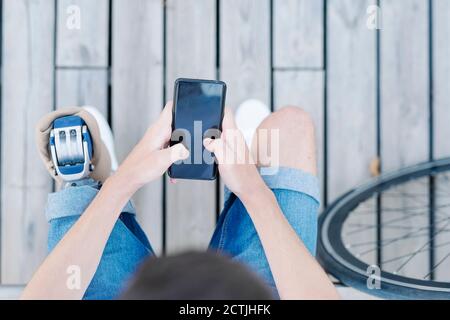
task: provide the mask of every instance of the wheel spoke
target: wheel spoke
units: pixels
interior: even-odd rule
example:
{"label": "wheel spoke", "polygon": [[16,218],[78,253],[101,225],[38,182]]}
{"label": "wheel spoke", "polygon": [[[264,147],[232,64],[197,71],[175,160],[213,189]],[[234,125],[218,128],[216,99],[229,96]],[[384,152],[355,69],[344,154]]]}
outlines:
{"label": "wheel spoke", "polygon": [[[357,188],[348,196],[344,197],[334,206],[324,213],[334,215],[331,220],[325,216],[325,222],[333,222],[325,224],[330,230],[321,230],[321,238],[328,237],[328,241],[323,243],[325,249],[332,248],[328,253],[334,258],[325,263],[335,267],[334,273],[343,283],[350,284],[357,279],[356,272],[364,274],[366,266],[379,263],[382,273],[382,281],[391,281],[385,290],[399,286],[412,291],[417,290],[414,285],[419,284],[425,288],[430,287],[430,290],[421,290],[426,293],[447,292],[450,299],[449,285],[442,286],[442,282],[450,285],[450,158],[406,169],[396,174],[381,175],[365,187]],[[348,272],[342,273],[342,280],[338,277],[343,264],[347,270],[353,270],[356,278],[350,281]],[[354,268],[349,268],[349,264]]]}
{"label": "wheel spoke", "polygon": [[[424,244],[419,248],[412,254],[410,256],[407,260],[400,265],[395,272],[396,273],[397,273],[407,265],[420,251],[428,245],[435,239],[437,235],[441,233],[441,232],[440,228],[437,232],[435,232],[433,236]],[[450,223],[450,221],[447,221],[447,223],[445,225],[446,228]]]}

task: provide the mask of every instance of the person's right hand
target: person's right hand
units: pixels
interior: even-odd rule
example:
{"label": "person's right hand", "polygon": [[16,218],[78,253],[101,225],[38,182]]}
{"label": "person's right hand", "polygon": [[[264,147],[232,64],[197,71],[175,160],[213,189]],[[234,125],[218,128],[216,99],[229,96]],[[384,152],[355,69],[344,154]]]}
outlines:
{"label": "person's right hand", "polygon": [[124,187],[127,186],[130,192],[133,193],[146,184],[163,175],[166,171],[174,162],[185,159],[189,156],[189,151],[180,143],[173,146],[169,147],[169,143],[171,135],[172,112],[173,102],[168,102],[156,122],[151,125],[141,140],[133,149],[118,169],[114,176],[122,178]]}
{"label": "person's right hand", "polygon": [[229,108],[225,108],[221,137],[218,139],[212,139],[208,138],[204,139],[204,145],[206,149],[214,154],[218,163],[221,177],[228,188],[242,200],[259,190],[267,188],[259,173],[247,146],[243,135],[237,127],[234,120],[233,114]]}

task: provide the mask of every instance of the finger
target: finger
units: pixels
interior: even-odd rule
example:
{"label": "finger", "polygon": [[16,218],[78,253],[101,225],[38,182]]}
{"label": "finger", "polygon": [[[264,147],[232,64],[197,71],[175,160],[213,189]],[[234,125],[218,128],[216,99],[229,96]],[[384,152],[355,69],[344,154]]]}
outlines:
{"label": "finger", "polygon": [[223,140],[221,139],[217,139],[205,138],[203,142],[205,149],[213,153],[217,159],[219,163],[223,163],[224,157],[225,147],[226,147]]}
{"label": "finger", "polygon": [[203,140],[203,144],[206,149],[210,152],[216,152],[218,143],[219,143],[218,141],[222,139],[216,139],[206,138]]}
{"label": "finger", "polygon": [[223,130],[232,129],[236,128],[236,125],[234,119],[234,115],[232,111],[229,107],[225,107],[224,112],[224,116],[222,126]]}
{"label": "finger", "polygon": [[160,160],[162,164],[166,167],[168,167],[175,162],[188,158],[190,154],[188,150],[180,143],[177,144],[173,146],[159,151]]}
{"label": "finger", "polygon": [[177,182],[177,180],[173,178],[169,178],[169,182],[172,184],[176,184]]}
{"label": "finger", "polygon": [[163,112],[168,112],[170,114],[172,113],[173,103],[173,101],[172,100],[168,100],[163,109]]}
{"label": "finger", "polygon": [[172,121],[172,115],[173,103],[172,101],[168,101],[163,109],[163,110],[160,115],[159,120],[162,123],[166,125],[171,125]]}
{"label": "finger", "polygon": [[169,142],[171,135],[172,130],[171,126],[172,122],[172,108],[173,104],[170,100],[164,108],[161,113],[159,117],[154,124],[149,127],[146,133],[147,140],[152,150],[156,150],[166,148]]}
{"label": "finger", "polygon": [[223,123],[222,128],[222,134],[221,138],[228,144],[229,142],[233,145],[235,140],[239,141],[245,139],[236,124],[233,112],[230,108],[225,108]]}

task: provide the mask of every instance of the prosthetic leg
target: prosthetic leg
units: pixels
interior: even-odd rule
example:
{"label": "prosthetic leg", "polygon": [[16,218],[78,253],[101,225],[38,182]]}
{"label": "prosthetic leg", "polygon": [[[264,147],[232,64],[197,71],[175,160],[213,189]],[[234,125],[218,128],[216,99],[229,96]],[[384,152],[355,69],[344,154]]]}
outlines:
{"label": "prosthetic leg", "polygon": [[53,123],[53,127],[50,133],[50,139],[49,143],[51,156],[55,170],[55,175],[59,176],[62,180],[67,182],[79,180],[88,177],[94,168],[92,163],[93,145],[90,133],[84,121],[79,116],[65,116],[56,119]]}

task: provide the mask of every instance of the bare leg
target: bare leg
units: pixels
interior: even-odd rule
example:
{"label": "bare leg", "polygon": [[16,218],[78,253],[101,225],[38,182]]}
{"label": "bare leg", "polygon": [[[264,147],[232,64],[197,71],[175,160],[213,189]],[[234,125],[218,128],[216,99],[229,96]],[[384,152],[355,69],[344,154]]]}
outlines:
{"label": "bare leg", "polygon": [[[260,125],[256,131],[252,140],[251,151],[253,157],[257,163],[257,165],[262,167],[276,165],[273,161],[274,157],[271,153],[277,149],[271,146],[270,129],[278,129],[279,135],[278,158],[279,166],[300,169],[317,176],[315,136],[313,121],[307,112],[298,107],[290,106],[282,108],[268,116]],[[269,139],[263,139],[265,135],[261,134],[261,130],[268,130],[269,134]],[[262,152],[262,149],[268,147],[262,144],[269,144],[268,148],[269,152]]]}
{"label": "bare leg", "polygon": [[[275,175],[261,175],[266,183],[272,190],[282,211],[289,223],[311,254],[315,254],[317,235],[317,214],[319,206],[319,198],[318,181],[313,177],[317,172],[314,127],[311,119],[307,113],[298,107],[284,107],[265,118],[256,131],[251,146],[252,157],[260,167],[271,166],[278,166],[291,168],[295,170],[278,171]],[[258,234],[244,204],[236,198],[230,197],[231,201],[227,203],[221,215],[210,246],[224,252],[253,269],[264,279],[269,286],[275,289],[275,283]],[[273,142],[270,136],[271,129],[276,129],[279,137]],[[272,152],[278,152],[278,157],[273,157]],[[272,143],[278,142],[278,146],[273,146]],[[278,158],[277,163],[272,160]],[[284,246],[280,242],[280,248]]]}

